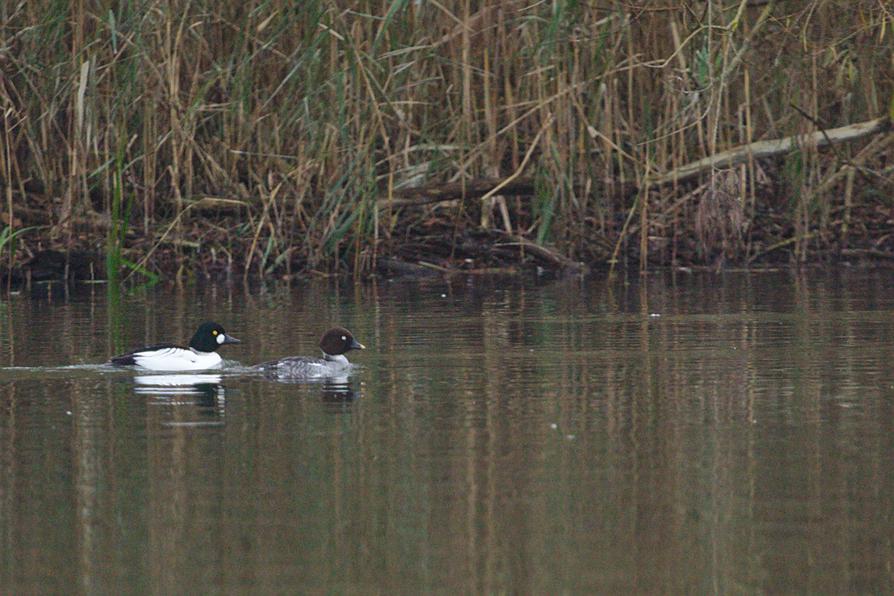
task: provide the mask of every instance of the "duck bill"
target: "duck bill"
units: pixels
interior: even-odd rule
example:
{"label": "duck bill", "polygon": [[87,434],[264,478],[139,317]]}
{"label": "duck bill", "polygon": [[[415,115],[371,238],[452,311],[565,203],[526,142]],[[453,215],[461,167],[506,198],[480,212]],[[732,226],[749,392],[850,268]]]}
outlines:
{"label": "duck bill", "polygon": [[356,339],[352,339],[352,342],[350,346],[350,349],[362,350],[365,349],[365,346],[357,341]]}
{"label": "duck bill", "polygon": [[224,340],[222,345],[231,344],[240,344],[241,340],[229,335],[224,335]]}

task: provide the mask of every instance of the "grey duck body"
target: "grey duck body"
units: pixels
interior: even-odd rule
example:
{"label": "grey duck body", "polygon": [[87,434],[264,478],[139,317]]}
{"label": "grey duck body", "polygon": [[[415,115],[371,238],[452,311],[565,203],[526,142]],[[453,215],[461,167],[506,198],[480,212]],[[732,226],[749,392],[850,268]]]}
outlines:
{"label": "grey duck body", "polygon": [[320,346],[324,354],[322,358],[298,356],[288,357],[262,363],[251,368],[263,372],[266,377],[278,379],[316,379],[327,378],[345,375],[352,366],[344,354],[353,349],[366,349],[363,345],[359,343],[347,329],[337,327],[327,331],[321,339]]}

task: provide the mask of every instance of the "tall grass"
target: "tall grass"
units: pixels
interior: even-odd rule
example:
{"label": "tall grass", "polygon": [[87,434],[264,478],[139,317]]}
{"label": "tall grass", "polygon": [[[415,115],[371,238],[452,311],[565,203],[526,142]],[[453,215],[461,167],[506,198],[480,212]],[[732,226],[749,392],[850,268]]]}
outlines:
{"label": "tall grass", "polygon": [[[485,226],[524,235],[582,260],[600,260],[635,255],[640,265],[674,260],[697,225],[723,233],[700,235],[699,259],[744,259],[766,249],[769,238],[754,238],[754,217],[770,208],[784,215],[778,233],[794,239],[797,258],[807,259],[816,234],[839,234],[845,182],[821,186],[850,164],[856,148],[844,147],[821,155],[809,147],[782,166],[751,162],[693,192],[691,186],[646,187],[646,179],[733,145],[874,118],[887,111],[892,92],[891,35],[894,11],[878,0],[711,1],[700,3],[526,1],[260,0],[137,0],[121,2],[35,0],[1,3],[0,101],[4,114],[3,181],[20,205],[47,212],[53,241],[66,247],[104,229],[108,254],[136,262],[162,244],[184,258],[213,251],[243,263],[245,272],[291,268],[367,271],[411,230],[436,214],[458,226]],[[419,209],[379,209],[396,193],[412,185],[504,178],[515,174],[534,180],[535,196],[515,199],[499,196]],[[860,187],[891,188],[890,171],[877,171],[881,154],[865,156]],[[881,200],[867,191],[848,193],[850,239],[862,204]]]}

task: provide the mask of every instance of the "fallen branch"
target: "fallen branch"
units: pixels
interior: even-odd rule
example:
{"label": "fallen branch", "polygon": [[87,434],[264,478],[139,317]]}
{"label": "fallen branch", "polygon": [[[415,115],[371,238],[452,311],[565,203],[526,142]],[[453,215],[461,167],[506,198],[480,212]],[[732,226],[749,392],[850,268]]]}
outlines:
{"label": "fallen branch", "polygon": [[749,265],[758,259],[778,249],[785,247],[803,240],[807,240],[815,236],[815,232],[810,232],[802,235],[791,237],[771,245],[764,249],[759,251],[752,255],[746,260],[746,264]]}
{"label": "fallen branch", "polygon": [[665,174],[651,178],[646,181],[646,186],[655,186],[688,180],[712,169],[731,167],[745,162],[751,157],[758,159],[784,154],[798,146],[820,147],[835,143],[850,141],[886,131],[890,128],[890,120],[886,117],[869,121],[817,132],[807,135],[798,135],[777,139],[755,142],[724,151],[680,167]]}
{"label": "fallen branch", "polygon": [[584,263],[576,261],[544,246],[536,243],[521,236],[505,234],[510,241],[502,243],[495,244],[494,247],[512,246],[520,246],[533,255],[541,260],[546,262],[565,272],[572,273],[586,274],[590,269]]}
{"label": "fallen branch", "polygon": [[[783,154],[798,146],[808,146],[821,147],[831,144],[856,140],[889,130],[891,125],[887,117],[813,133],[809,135],[796,135],[784,138],[756,142],[724,151],[680,167],[670,172],[646,180],[645,187],[651,187],[689,180],[709,170],[730,167],[746,162],[751,155],[756,159],[771,157]],[[479,199],[495,194],[532,196],[534,192],[534,180],[530,178],[519,178],[519,170],[506,179],[481,179],[458,183],[448,183],[394,190],[391,199],[385,198],[377,200],[378,208],[418,206],[455,200]]]}
{"label": "fallen branch", "polygon": [[846,257],[864,257],[875,258],[885,260],[894,260],[894,253],[892,253],[875,249],[841,249],[841,256]]}
{"label": "fallen branch", "polygon": [[[517,183],[522,187],[514,186],[527,165],[543,134],[552,123],[554,118],[550,117],[543,124],[527,150],[518,168],[509,176],[492,184],[488,184],[486,191],[476,197],[484,201],[501,191],[504,195],[521,194],[527,194],[532,195],[534,191],[533,181],[523,179]],[[431,195],[433,189],[429,189],[429,195],[421,200],[415,200],[405,204],[416,205],[447,200],[443,197],[436,199]],[[393,199],[378,200],[378,207],[399,206]],[[462,184],[459,190],[464,191],[468,184]],[[469,194],[463,193],[459,198],[467,198]],[[525,192],[521,192],[523,188]]]}
{"label": "fallen branch", "polygon": [[[394,189],[392,199],[385,198],[377,200],[378,208],[415,206],[461,199],[470,199],[484,197],[506,181],[499,179],[480,179],[461,183],[445,183],[402,189]],[[516,179],[500,187],[501,193],[505,195],[534,195],[534,179]]]}
{"label": "fallen branch", "polygon": [[388,274],[406,276],[429,277],[438,275],[438,272],[431,268],[419,264],[407,262],[402,260],[390,257],[379,257],[377,264],[382,271]]}
{"label": "fallen branch", "polygon": [[[51,208],[41,209],[37,209],[20,205],[16,205],[14,211],[15,218],[21,220],[24,225],[39,226],[52,226],[56,217]],[[72,215],[68,220],[76,226],[80,228],[107,230],[110,227],[110,223],[107,217],[97,214],[87,214],[83,215]]]}

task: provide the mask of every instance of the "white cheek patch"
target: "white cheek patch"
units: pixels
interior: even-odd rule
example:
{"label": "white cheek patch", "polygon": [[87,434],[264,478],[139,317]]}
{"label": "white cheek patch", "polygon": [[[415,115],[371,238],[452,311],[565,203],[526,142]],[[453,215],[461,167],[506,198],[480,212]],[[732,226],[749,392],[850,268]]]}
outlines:
{"label": "white cheek patch", "polygon": [[346,336],[341,336],[341,340],[344,341],[348,340],[347,339]]}
{"label": "white cheek patch", "polygon": [[218,344],[220,345],[224,344],[224,342],[226,338],[225,334],[219,334],[216,339]]}

